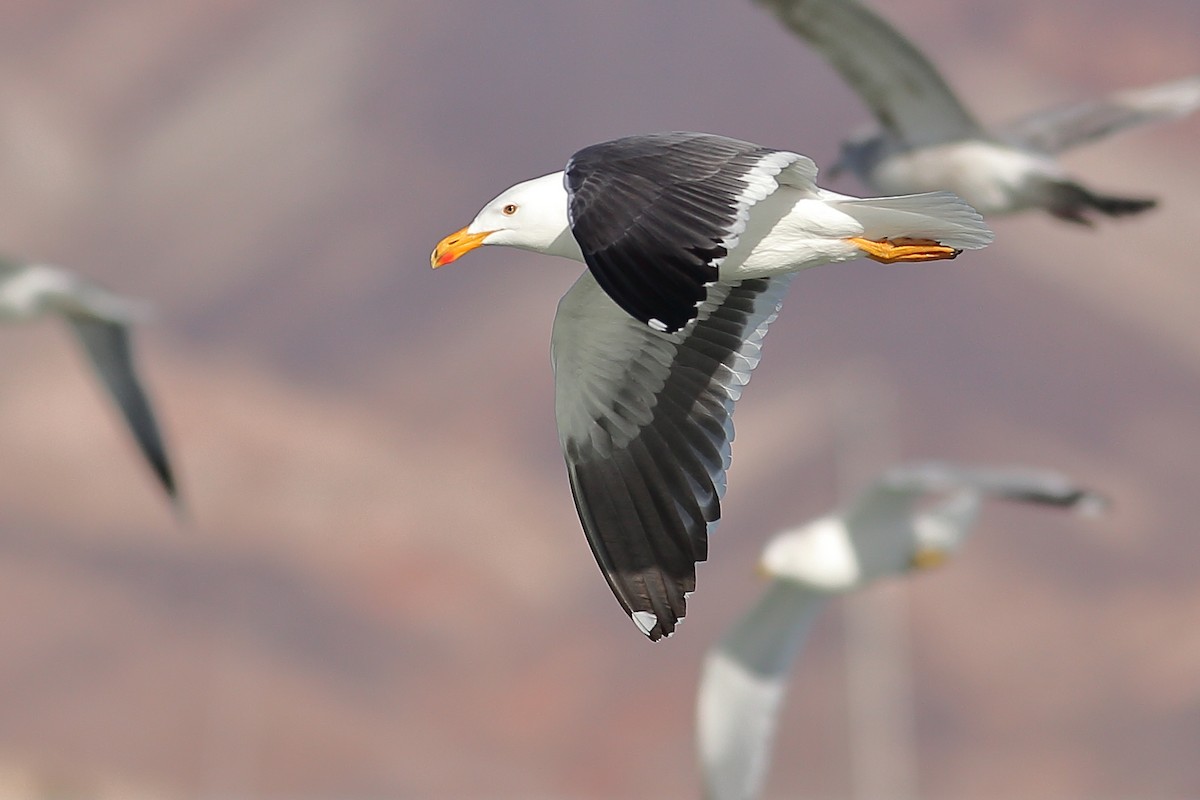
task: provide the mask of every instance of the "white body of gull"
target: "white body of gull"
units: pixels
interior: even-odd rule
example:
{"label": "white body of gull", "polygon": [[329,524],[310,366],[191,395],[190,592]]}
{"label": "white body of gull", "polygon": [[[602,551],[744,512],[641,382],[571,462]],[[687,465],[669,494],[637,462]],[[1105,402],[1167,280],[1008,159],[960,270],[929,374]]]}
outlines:
{"label": "white body of gull", "polygon": [[1062,151],[1141,124],[1180,117],[1200,108],[1200,76],[1113,94],[1099,100],[1046,110],[992,130],[985,130],[966,109],[926,57],[887,22],[856,0],[757,0],[823,55],[869,106],[879,125],[846,140],[838,167],[848,168],[876,192],[908,192],[944,189],[958,193],[986,216],[1040,208],[1065,221],[1090,224],[1089,212],[1115,216],[1138,213],[1156,205],[1151,199],[1118,197],[1096,193],[1069,175],[1054,157]]}
{"label": "white body of gull", "polygon": [[[785,697],[788,674],[815,617],[829,596],[859,589],[880,578],[940,564],[953,554],[971,532],[984,496],[1093,512],[1101,510],[1105,501],[1056,473],[1027,469],[969,468],[934,462],[894,467],[868,486],[848,508],[778,535],[764,549],[760,567],[772,580],[760,600],[707,655],[703,667],[697,703],[697,749],[707,796],[713,800],[744,800],[758,796],[764,782],[778,717]],[[918,504],[931,497],[938,499],[934,505]]]}
{"label": "white body of gull", "polygon": [[175,481],[152,408],[134,368],[127,325],[146,314],[136,303],[88,282],[63,268],[42,264],[18,264],[0,260],[0,322],[24,321],[55,314],[66,321],[81,344],[93,369],[117,405],[141,451],[173,503],[177,501]]}
{"label": "white body of gull", "polygon": [[669,133],[624,138],[583,149],[571,158],[565,171],[517,184],[489,203],[468,226],[440,241],[430,260],[438,268],[480,245],[506,245],[581,261],[589,267],[559,303],[552,335],[558,429],[577,510],[596,559],[619,601],[641,631],[655,641],[673,631],[695,582],[695,562],[706,559],[708,530],[717,522],[729,459],[733,406],[759,360],[760,345],[779,308],[793,271],[864,256],[887,262],[952,258],[961,249],[985,247],[992,235],[975,211],[951,193],[860,199],[825,191],[815,184],[816,166],[802,155],[707,134]]}

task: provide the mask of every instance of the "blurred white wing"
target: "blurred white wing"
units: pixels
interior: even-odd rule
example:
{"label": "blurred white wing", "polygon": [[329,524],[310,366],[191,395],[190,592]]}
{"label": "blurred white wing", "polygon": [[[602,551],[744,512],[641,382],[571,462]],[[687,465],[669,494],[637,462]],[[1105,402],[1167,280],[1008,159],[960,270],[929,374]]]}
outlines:
{"label": "blurred white wing", "polygon": [[1054,154],[1140,125],[1174,119],[1191,113],[1200,107],[1200,75],[1130,91],[1114,93],[1101,99],[1038,112],[1012,122],[996,132],[997,137],[1018,146],[1048,154]]}
{"label": "blurred white wing", "polygon": [[923,494],[948,492],[960,490],[974,490],[989,496],[1013,501],[1086,510],[1093,505],[1105,503],[1100,496],[1080,486],[1070,478],[1055,471],[1023,467],[974,467],[936,461],[907,463],[891,468],[864,490],[847,513],[848,524],[859,514],[880,515],[886,513],[893,515],[905,509],[911,510],[913,502]]}
{"label": "blurred white wing", "polygon": [[907,144],[915,147],[983,136],[984,131],[961,103],[940,74],[923,54],[887,22],[856,0],[759,0],[760,4],[772,10],[787,27],[821,53],[861,97],[879,122]]}
{"label": "blurred white wing", "polygon": [[786,693],[788,674],[825,596],[788,581],[775,579],[759,601],[707,655],[702,670],[697,705],[697,746],[706,796],[714,800],[739,800],[757,796],[764,780],[779,715]]}

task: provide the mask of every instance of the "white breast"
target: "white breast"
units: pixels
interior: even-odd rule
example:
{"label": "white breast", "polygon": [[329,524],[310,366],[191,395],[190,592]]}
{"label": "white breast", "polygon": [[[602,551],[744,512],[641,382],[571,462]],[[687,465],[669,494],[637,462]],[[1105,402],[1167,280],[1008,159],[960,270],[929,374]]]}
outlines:
{"label": "white breast", "polygon": [[721,267],[721,278],[738,279],[769,276],[792,272],[825,263],[845,261],[860,257],[862,252],[844,240],[863,233],[863,226],[852,217],[827,203],[820,195],[784,186],[752,207],[746,230]]}
{"label": "white breast", "polygon": [[863,571],[849,532],[843,520],[837,516],[827,516],[814,521],[800,529],[773,539],[764,550],[762,563],[767,572],[774,577],[794,581],[818,591],[831,592],[844,591],[860,583],[863,578]]}
{"label": "white breast", "polygon": [[955,192],[983,214],[1008,213],[1038,204],[1035,189],[1040,179],[1062,176],[1062,171],[1053,160],[1033,153],[998,144],[982,141],[969,141],[924,148],[897,154],[886,158],[876,165],[870,176],[871,187],[884,194],[947,190]]}

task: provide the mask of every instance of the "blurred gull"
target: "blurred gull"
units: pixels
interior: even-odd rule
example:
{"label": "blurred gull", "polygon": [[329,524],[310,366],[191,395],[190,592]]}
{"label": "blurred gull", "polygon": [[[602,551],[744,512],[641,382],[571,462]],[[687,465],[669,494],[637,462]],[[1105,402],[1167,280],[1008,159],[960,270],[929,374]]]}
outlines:
{"label": "blurred gull", "polygon": [[878,15],[855,0],[757,0],[823,55],[870,107],[882,131],[874,125],[843,142],[841,160],[827,174],[847,167],[875,191],[890,193],[945,189],[956,192],[986,216],[1040,208],[1060,219],[1090,225],[1089,212],[1118,216],[1138,213],[1154,207],[1156,200],[1099,195],[1069,176],[1054,157],[1062,151],[1138,125],[1180,117],[1200,108],[1200,76],[1113,94],[1099,100],[1042,111],[988,132],[965,108],[936,69],[916,47]]}
{"label": "blurred gull", "polygon": [[134,370],[127,329],[128,324],[145,316],[145,310],[134,302],[88,282],[63,268],[42,264],[20,264],[0,259],[0,322],[31,320],[54,313],[65,319],[82,345],[93,368],[121,411],[139,447],[173,503],[177,502],[176,486],[152,408]]}
{"label": "blurred gull", "polygon": [[[757,797],[764,781],[777,720],[784,698],[788,672],[820,607],[828,596],[861,588],[879,578],[934,566],[945,562],[970,534],[984,496],[1095,513],[1103,509],[1105,501],[1057,473],[1021,468],[974,468],[931,462],[893,467],[863,491],[848,508],[778,535],[765,547],[760,566],[772,580],[761,599],[705,657],[697,703],[697,748],[707,796],[720,800]],[[918,502],[932,495],[939,499],[935,505],[918,507]]]}

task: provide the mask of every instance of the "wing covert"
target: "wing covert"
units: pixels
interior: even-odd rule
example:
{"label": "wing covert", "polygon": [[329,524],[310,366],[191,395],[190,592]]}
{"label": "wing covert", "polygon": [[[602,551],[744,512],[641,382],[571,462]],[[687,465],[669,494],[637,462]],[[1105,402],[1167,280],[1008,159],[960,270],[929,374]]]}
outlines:
{"label": "wing covert", "polygon": [[696,317],[709,285],[719,280],[719,266],[745,229],[750,207],[777,189],[776,175],[806,157],[712,134],[676,132],[622,138],[584,148],[572,157],[565,170],[570,226],[590,270],[603,290],[630,315],[662,332],[676,332]]}

